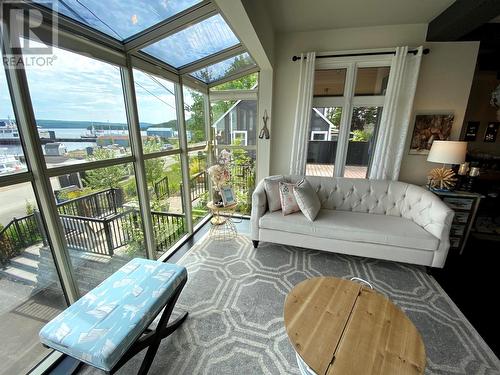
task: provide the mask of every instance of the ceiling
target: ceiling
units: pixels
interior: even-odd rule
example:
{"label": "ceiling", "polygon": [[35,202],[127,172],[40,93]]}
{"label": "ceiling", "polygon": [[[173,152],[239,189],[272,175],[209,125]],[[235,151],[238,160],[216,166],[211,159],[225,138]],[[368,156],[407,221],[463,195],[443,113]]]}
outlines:
{"label": "ceiling", "polygon": [[428,23],[456,0],[265,0],[263,2],[269,11],[275,30],[279,32],[305,31],[328,29],[363,27],[384,25]]}

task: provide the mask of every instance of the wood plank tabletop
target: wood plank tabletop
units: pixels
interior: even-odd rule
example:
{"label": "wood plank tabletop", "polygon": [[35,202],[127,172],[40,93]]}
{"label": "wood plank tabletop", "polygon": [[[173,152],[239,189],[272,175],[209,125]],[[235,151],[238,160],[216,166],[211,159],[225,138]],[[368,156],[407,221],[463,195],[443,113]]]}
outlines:
{"label": "wood plank tabletop", "polygon": [[301,282],[289,293],[285,301],[284,316],[285,326],[290,340],[296,351],[308,366],[319,375],[378,374],[424,374],[426,359],[425,348],[419,332],[403,311],[398,308],[388,299],[379,293],[355,282],[331,277],[318,277]]}

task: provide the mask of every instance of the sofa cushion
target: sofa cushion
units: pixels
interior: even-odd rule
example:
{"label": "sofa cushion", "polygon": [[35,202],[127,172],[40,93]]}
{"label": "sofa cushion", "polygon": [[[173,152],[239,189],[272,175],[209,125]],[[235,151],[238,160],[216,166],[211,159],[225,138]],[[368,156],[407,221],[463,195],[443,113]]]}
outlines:
{"label": "sofa cushion", "polygon": [[264,188],[266,193],[269,210],[272,212],[280,210],[282,209],[279,187],[279,183],[285,180],[283,176],[271,176],[273,177],[268,177],[264,179]]}
{"label": "sofa cushion", "polygon": [[288,215],[300,211],[300,209],[297,203],[293,190],[296,185],[294,184],[283,182],[279,182],[279,188],[281,201],[282,215]]}
{"label": "sofa cushion", "polygon": [[314,222],[310,222],[305,216],[299,213],[284,216],[279,213],[272,213],[268,212],[260,218],[259,223],[260,228],[301,234],[333,239],[357,242],[372,243],[416,249],[435,251],[439,245],[439,239],[435,237],[424,229],[410,220],[399,217],[355,212],[321,209]]}
{"label": "sofa cushion", "polygon": [[311,221],[314,221],[321,208],[321,203],[316,193],[310,184],[305,178],[294,187],[294,194],[298,205],[303,214]]}

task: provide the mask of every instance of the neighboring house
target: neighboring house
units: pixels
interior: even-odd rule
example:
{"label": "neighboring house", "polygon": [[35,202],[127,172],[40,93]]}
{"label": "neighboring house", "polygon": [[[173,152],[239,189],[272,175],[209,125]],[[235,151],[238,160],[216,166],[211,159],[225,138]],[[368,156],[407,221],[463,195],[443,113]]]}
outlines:
{"label": "neighboring house", "polygon": [[323,113],[324,109],[313,108],[312,110],[310,123],[309,136],[308,140],[315,141],[326,141],[337,140],[338,134],[338,129],[335,128],[334,125]]}
{"label": "neighboring house", "polygon": [[257,100],[238,100],[235,104],[228,109],[212,126],[215,130],[217,144],[226,145],[230,145],[239,140],[241,146],[256,145],[257,121]]}

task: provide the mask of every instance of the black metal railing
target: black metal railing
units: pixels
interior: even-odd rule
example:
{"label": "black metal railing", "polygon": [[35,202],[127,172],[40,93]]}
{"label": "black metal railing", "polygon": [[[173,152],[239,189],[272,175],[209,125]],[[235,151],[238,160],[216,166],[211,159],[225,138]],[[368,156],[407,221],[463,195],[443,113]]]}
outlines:
{"label": "black metal railing", "polygon": [[169,184],[168,176],[165,176],[159,180],[155,182],[153,187],[156,198],[160,199],[166,197],[170,197]]}
{"label": "black metal railing", "polygon": [[94,193],[60,203],[57,204],[59,214],[92,218],[104,218],[118,213],[118,209],[123,205],[123,194],[121,189],[116,189],[112,188],[106,190]]}
{"label": "black metal railing", "polygon": [[38,213],[36,213],[19,218],[13,218],[4,228],[0,230],[0,263],[4,264],[10,259],[20,254],[23,249],[36,243],[42,241],[42,235],[39,226],[37,217]]}
{"label": "black metal railing", "polygon": [[152,216],[153,226],[156,243],[156,251],[166,251],[182,237],[186,232],[185,216],[181,214],[158,212],[153,211]]}
{"label": "black metal railing", "polygon": [[[139,210],[131,209],[105,219],[99,219],[66,215],[60,215],[69,248],[82,251],[112,256],[115,250],[123,246],[129,245],[133,241],[143,242],[142,225]],[[165,251],[182,237],[185,232],[185,216],[181,214],[158,212],[152,211],[153,226],[155,238],[157,243],[157,251]]]}
{"label": "black metal railing", "polygon": [[[205,193],[209,192],[208,185],[208,175],[207,171],[202,171],[195,174],[190,178],[190,193],[191,201],[193,202],[201,197]],[[183,185],[181,182],[180,186],[181,198],[184,199],[183,190]],[[182,206],[184,207],[184,203]]]}

